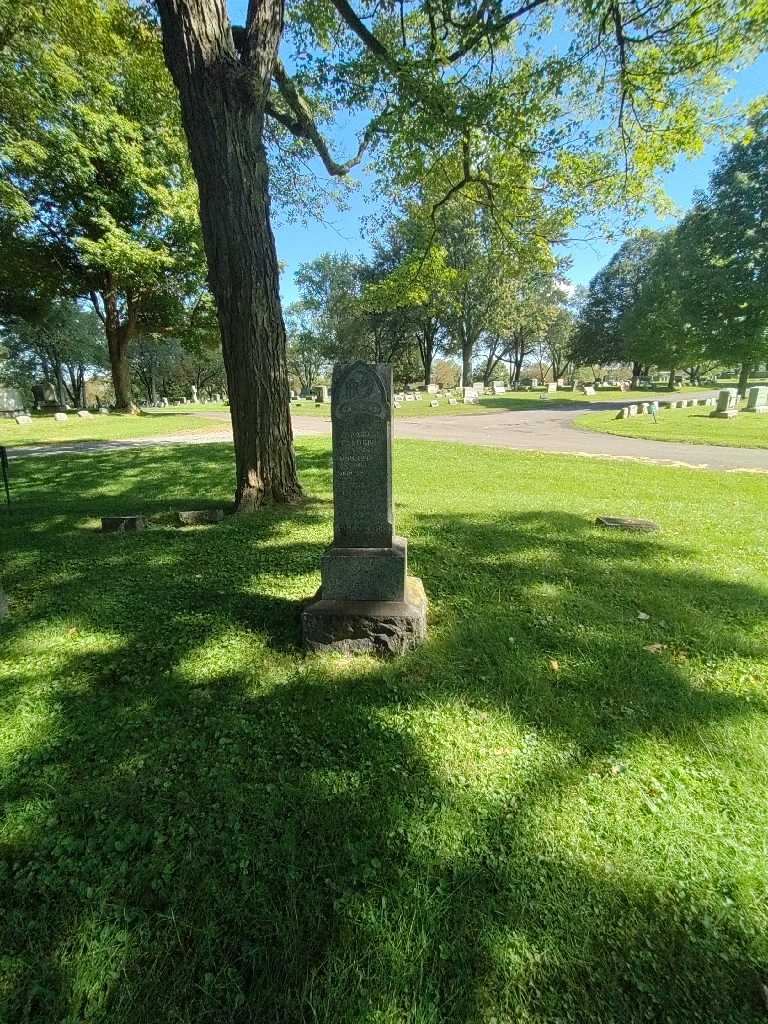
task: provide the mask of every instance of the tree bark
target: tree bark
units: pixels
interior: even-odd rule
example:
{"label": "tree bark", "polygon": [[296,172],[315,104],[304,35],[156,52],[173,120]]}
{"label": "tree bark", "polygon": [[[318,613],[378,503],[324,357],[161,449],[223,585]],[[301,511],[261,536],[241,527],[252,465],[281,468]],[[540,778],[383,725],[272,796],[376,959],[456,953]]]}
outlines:
{"label": "tree bark", "polygon": [[673,392],[675,388],[675,383],[676,369],[672,368],[670,371],[668,381],[668,389]]}
{"label": "tree bark", "polygon": [[471,342],[465,342],[462,346],[462,386],[468,387],[472,385],[473,381],[472,379],[473,375],[472,358],[475,345]]}
{"label": "tree bark", "polygon": [[199,192],[201,219],[210,283],[217,306],[233,428],[236,468],[236,509],[243,511],[254,509],[264,501],[293,502],[301,496],[293,449],[285,330],[280,302],[278,265],[270,218],[267,159],[263,141],[264,109],[282,24],[281,4],[268,0],[259,3],[249,40],[248,68],[236,56],[224,0],[159,0],[166,61],[180,94],[182,115]]}
{"label": "tree bark", "polygon": [[750,375],[752,371],[752,364],[748,362],[745,362],[741,364],[738,386],[738,392],[740,397],[744,398],[747,391]]}
{"label": "tree bark", "polygon": [[631,388],[636,391],[639,387],[639,383],[642,372],[642,364],[634,360],[632,370]]}

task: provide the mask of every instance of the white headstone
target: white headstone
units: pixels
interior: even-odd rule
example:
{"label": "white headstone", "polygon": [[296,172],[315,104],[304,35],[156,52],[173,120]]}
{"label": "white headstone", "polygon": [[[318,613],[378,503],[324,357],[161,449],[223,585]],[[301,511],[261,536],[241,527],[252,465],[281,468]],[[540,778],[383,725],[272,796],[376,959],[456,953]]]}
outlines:
{"label": "white headstone", "polygon": [[758,413],[764,413],[768,412],[768,386],[756,386],[751,388],[748,393],[747,411]]}
{"label": "white headstone", "polygon": [[20,414],[15,417],[16,423],[20,425],[26,425],[32,423],[32,416],[25,414]]}
{"label": "white headstone", "polygon": [[90,418],[91,416],[90,411],[83,409],[79,409],[81,410],[77,410],[77,416],[81,418]]}
{"label": "white headstone", "polygon": [[68,417],[66,413],[58,412],[53,415],[53,420],[60,423],[67,422]]}

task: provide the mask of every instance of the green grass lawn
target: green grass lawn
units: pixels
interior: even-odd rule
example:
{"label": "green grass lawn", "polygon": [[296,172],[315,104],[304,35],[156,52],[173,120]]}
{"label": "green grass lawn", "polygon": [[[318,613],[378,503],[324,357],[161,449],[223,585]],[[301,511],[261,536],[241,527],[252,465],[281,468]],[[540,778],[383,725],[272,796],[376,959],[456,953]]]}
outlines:
{"label": "green grass lawn", "polygon": [[724,446],[763,448],[768,447],[768,417],[744,412],[732,420],[716,418],[709,415],[712,410],[704,407],[691,407],[684,409],[661,409],[656,425],[650,416],[639,416],[629,419],[617,420],[615,411],[587,413],[576,418],[576,426],[599,432],[624,436]]}
{"label": "green grass lawn", "polygon": [[[177,433],[218,431],[228,428],[229,423],[223,420],[202,416],[183,407],[170,407],[166,409],[153,409],[136,415],[112,413],[108,415],[94,414],[89,418],[80,418],[74,413],[69,413],[66,423],[58,423],[50,416],[34,416],[32,424],[20,425],[13,420],[0,418],[0,444],[9,446],[43,444],[64,442],[101,441],[168,435]],[[220,413],[225,406],[211,406],[205,408]]]}
{"label": "green grass lawn", "polygon": [[[414,442],[395,445],[398,530],[409,537],[411,571],[422,577],[430,600],[430,636],[426,646],[394,662],[302,655],[297,643],[299,606],[318,587],[320,555],[331,536],[329,449],[324,437],[297,444],[307,503],[196,529],[155,526],[133,536],[97,532],[99,515],[138,512],[154,515],[228,502],[233,484],[231,447],[209,445],[14,461],[12,514],[0,513],[2,580],[12,612],[0,625],[0,785],[5,812],[0,834],[0,1020],[7,1022],[429,1024],[553,1024],[597,1022],[756,1022],[766,1019],[758,984],[768,978],[767,862],[768,806],[768,578],[764,569],[768,478]],[[592,525],[599,513],[643,515],[661,522],[659,535],[613,534]]]}

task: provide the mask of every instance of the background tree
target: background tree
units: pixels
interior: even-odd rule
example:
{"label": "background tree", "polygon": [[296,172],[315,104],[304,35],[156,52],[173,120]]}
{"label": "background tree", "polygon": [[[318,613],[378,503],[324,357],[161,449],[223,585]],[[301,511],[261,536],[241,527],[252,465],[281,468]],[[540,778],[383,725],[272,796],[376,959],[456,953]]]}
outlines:
{"label": "background tree", "polygon": [[747,141],[733,146],[722,155],[711,177],[707,192],[699,197],[692,211],[682,222],[676,232],[676,244],[682,255],[680,265],[687,296],[687,315],[704,339],[708,357],[720,362],[740,365],[739,390],[744,395],[752,371],[768,358],[768,111],[753,119]]}
{"label": "background tree", "polygon": [[288,349],[288,369],[290,377],[297,381],[301,390],[306,391],[310,389],[325,371],[327,364],[322,337],[316,333],[314,318],[307,314],[303,302],[295,302],[287,309]]}
{"label": "background tree", "polygon": [[447,250],[440,244],[423,248],[423,238],[419,239],[419,225],[412,220],[398,223],[391,233],[400,235],[386,250],[379,248],[372,272],[372,279],[366,287],[363,298],[364,305],[374,319],[378,317],[391,321],[391,330],[398,333],[403,346],[414,342],[418,348],[425,383],[431,383],[433,361],[446,337],[444,316],[456,279],[456,271],[449,266]]}
{"label": "background tree", "polygon": [[87,373],[104,366],[103,336],[98,319],[92,311],[83,311],[73,301],[53,300],[43,314],[38,306],[34,321],[17,316],[7,317],[2,320],[3,342],[5,357],[3,372],[5,382],[19,387],[31,395],[31,385],[39,380],[48,381],[55,389],[60,403],[83,409],[86,404],[85,385]]}
{"label": "background tree", "polygon": [[643,371],[643,365],[637,353],[633,351],[634,339],[627,330],[628,322],[625,316],[637,302],[649,262],[659,243],[661,236],[658,232],[643,231],[622,245],[606,266],[592,279],[575,328],[571,353],[572,360],[578,365],[595,364],[602,366],[632,364],[632,386],[636,388]]}
{"label": "background tree", "polygon": [[[145,304],[160,292],[182,293],[199,286],[204,274],[194,183],[179,118],[177,99],[163,64],[158,36],[145,7],[120,0],[80,0],[56,7],[55,17],[43,0],[22,5],[0,0],[0,23],[6,15],[12,24],[0,52],[0,106],[3,126],[0,155],[6,173],[0,193],[0,256],[4,265],[1,291],[6,312],[27,312],[43,291],[61,296],[89,298],[103,326],[118,409],[132,408],[128,353],[131,341],[139,331]],[[26,271],[30,263],[39,269],[31,280]]]}
{"label": "background tree", "polygon": [[[762,0],[713,0],[704,9],[694,0],[664,0],[652,7],[580,5],[558,6],[539,0],[517,7],[477,0],[458,11],[427,0],[356,10],[348,0],[298,0],[286,8],[282,0],[249,0],[245,28],[233,34],[224,0],[158,0],[167,62],[179,90],[192,161],[197,179],[210,278],[218,309],[230,386],[236,455],[238,505],[252,507],[268,496],[289,501],[299,494],[292,444],[287,385],[286,340],[279,296],[278,267],[271,227],[265,127],[268,118],[314,149],[331,175],[343,176],[373,139],[390,143],[377,166],[385,181],[403,191],[428,180],[436,208],[462,193],[503,224],[524,225],[526,208],[550,206],[569,211],[561,224],[609,203],[643,201],[656,167],[668,167],[677,151],[694,152],[720,112],[717,101],[720,69],[744,53],[751,33],[764,30],[766,17]],[[323,135],[322,121],[341,111],[367,111],[371,118],[356,158],[346,163],[335,160]],[[563,48],[554,47],[548,30],[555,10],[561,15]],[[295,48],[289,63],[278,53],[284,29]]]}

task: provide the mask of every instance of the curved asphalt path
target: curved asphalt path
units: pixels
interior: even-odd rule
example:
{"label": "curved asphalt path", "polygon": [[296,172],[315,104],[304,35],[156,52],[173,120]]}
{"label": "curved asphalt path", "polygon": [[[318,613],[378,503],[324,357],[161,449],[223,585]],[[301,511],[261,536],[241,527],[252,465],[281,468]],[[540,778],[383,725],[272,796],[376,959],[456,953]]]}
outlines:
{"label": "curved asphalt path", "polygon": [[[554,401],[535,408],[471,415],[451,415],[415,418],[399,417],[394,421],[396,437],[470,444],[513,449],[643,461],[696,468],[735,471],[768,472],[768,449],[733,448],[647,440],[599,433],[578,428],[573,423],[575,417],[586,411],[601,411],[621,408],[625,403],[574,403],[557,405]],[[10,457],[42,456],[125,450],[149,446],[225,442],[231,440],[231,430],[227,428],[220,431],[159,436],[132,439],[8,447]],[[330,433],[330,417],[293,416],[293,424],[295,436],[322,436]],[[197,414],[228,422],[228,413],[199,410]]]}

